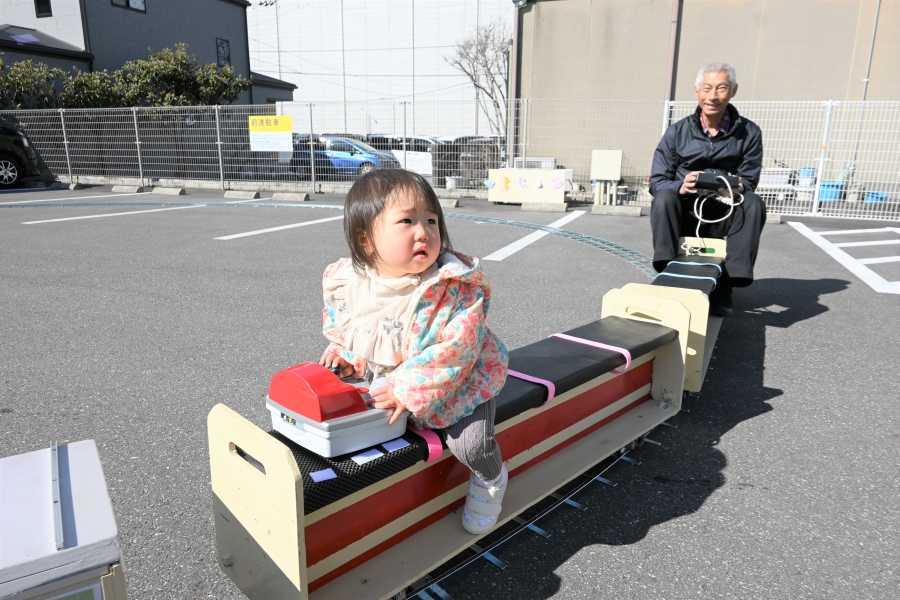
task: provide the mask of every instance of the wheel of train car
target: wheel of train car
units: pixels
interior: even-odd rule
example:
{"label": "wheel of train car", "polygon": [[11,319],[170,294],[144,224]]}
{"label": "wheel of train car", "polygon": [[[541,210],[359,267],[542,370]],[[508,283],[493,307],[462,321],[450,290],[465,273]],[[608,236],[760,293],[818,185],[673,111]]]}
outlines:
{"label": "wheel of train car", "polygon": [[21,182],[24,173],[23,169],[17,160],[8,156],[0,156],[0,189],[12,188],[18,186]]}

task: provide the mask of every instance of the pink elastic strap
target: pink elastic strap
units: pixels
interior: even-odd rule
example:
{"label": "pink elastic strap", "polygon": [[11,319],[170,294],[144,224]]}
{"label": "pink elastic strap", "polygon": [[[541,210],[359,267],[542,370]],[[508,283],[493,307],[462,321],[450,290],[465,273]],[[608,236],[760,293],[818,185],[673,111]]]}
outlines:
{"label": "pink elastic strap", "polygon": [[443,447],[439,436],[432,429],[414,429],[410,427],[408,431],[417,435],[424,439],[428,448],[428,456],[425,462],[430,462],[435,461],[441,458],[443,453]]}
{"label": "pink elastic strap", "polygon": [[630,370],[632,359],[630,352],[623,348],[608,345],[590,340],[567,335],[565,334],[557,333],[550,336],[559,338],[574,342],[583,344],[620,353],[626,358],[626,364],[622,370],[612,370],[611,372],[615,374],[620,374]]}
{"label": "pink elastic strap", "polygon": [[551,402],[555,396],[555,386],[551,381],[535,377],[509,369],[508,371],[508,375],[527,381],[545,386],[548,390],[548,398],[544,404]]}

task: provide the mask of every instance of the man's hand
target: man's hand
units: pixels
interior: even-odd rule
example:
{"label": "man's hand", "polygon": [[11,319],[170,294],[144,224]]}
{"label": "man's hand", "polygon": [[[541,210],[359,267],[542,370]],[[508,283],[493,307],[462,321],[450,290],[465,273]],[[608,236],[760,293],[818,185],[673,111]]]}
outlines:
{"label": "man's hand", "polygon": [[354,370],[353,366],[339,355],[339,354],[333,351],[326,351],[320,359],[319,363],[329,369],[337,366],[341,366],[340,376],[345,377],[353,374]]}
{"label": "man's hand", "polygon": [[389,421],[389,425],[393,425],[406,408],[394,395],[391,389],[390,385],[385,385],[371,391],[370,393],[374,401],[373,406],[380,409],[395,409]]}
{"label": "man's hand", "polygon": [[[739,185],[731,189],[734,194],[743,194],[744,188],[742,178],[738,177]],[[728,187],[723,187],[718,189],[719,195],[726,198],[732,198],[732,196],[728,191]]]}
{"label": "man's hand", "polygon": [[699,171],[695,171],[689,173],[685,178],[679,190],[679,195],[695,194],[697,193],[696,186],[696,182],[699,175]]}

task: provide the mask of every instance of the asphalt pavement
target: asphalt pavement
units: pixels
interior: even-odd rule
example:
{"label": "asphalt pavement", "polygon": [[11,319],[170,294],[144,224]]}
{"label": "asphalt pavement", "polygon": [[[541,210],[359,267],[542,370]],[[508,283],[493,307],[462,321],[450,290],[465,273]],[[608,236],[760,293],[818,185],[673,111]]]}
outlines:
{"label": "asphalt pavement", "polygon": [[[188,196],[112,195],[106,186],[83,189],[0,193],[0,304],[0,458],[89,437],[97,441],[117,519],[130,599],[244,598],[216,563],[205,419],[213,404],[224,402],[259,425],[268,425],[264,401],[270,376],[283,367],[318,357],[325,344],[321,334],[321,275],[326,265],[347,254],[339,219],[342,197],[314,196],[307,206],[263,207],[271,200],[225,205],[220,192],[189,192]],[[875,292],[793,228],[784,224],[765,227],[754,286],[735,291],[735,316],[725,321],[702,395],[653,436],[662,446],[642,446],[633,454],[643,465],[617,464],[607,476],[619,486],[592,485],[577,497],[589,511],[560,509],[540,522],[551,540],[524,532],[494,553],[510,565],[504,572],[482,560],[441,584],[457,600],[468,598],[896,598],[900,589],[900,401],[899,296]],[[603,293],[631,282],[648,282],[648,276],[633,264],[591,245],[549,234],[503,260],[483,264],[494,293],[487,322],[511,349],[599,318]],[[447,225],[456,249],[483,257],[532,233],[521,226],[450,217]],[[649,218],[594,216],[588,211],[563,227],[650,254]],[[451,213],[547,225],[564,216],[464,199]],[[789,218],[816,229],[883,227],[885,223]],[[226,240],[216,238],[310,222],[320,222]]]}

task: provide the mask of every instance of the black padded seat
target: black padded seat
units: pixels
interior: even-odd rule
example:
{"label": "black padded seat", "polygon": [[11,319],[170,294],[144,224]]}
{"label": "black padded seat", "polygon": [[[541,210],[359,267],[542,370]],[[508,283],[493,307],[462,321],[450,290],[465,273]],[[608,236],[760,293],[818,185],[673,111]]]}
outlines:
{"label": "black padded seat", "polygon": [[672,275],[668,275],[664,272],[658,275],[653,281],[651,285],[671,287],[685,289],[692,289],[700,291],[708,297],[715,288],[716,283],[714,279],[705,278],[698,278]]}
{"label": "black padded seat", "polygon": [[702,264],[711,264],[724,265],[725,259],[717,256],[695,255],[682,255],[675,258],[672,262],[686,262]]}
{"label": "black padded seat", "polygon": [[680,275],[698,277],[710,277],[717,280],[722,275],[722,267],[713,263],[699,263],[677,262],[673,261],[668,264],[663,273],[671,275]]}
{"label": "black padded seat", "polygon": [[[370,450],[365,449],[342,456],[326,458],[300,446],[275,431],[268,432],[290,449],[303,476],[304,500],[304,514],[309,514],[414,465],[427,457],[428,450],[424,440],[409,431],[402,436],[410,445],[388,453],[381,445],[372,446],[385,454],[360,466],[351,457]],[[619,353],[557,338],[547,338],[510,352],[510,369],[554,382],[559,395],[625,364],[625,358]],[[565,332],[569,335],[628,349],[634,360],[677,338],[677,331],[661,325],[615,317],[608,317]],[[509,376],[497,400],[496,423],[500,423],[545,402],[547,398],[547,387]],[[318,482],[312,480],[310,473],[331,469],[337,477]]]}
{"label": "black padded seat", "polygon": [[[558,338],[550,337],[510,352],[509,369],[554,382],[557,396],[625,364],[626,360],[622,354]],[[635,358],[639,357],[674,340],[677,336],[677,331],[661,325],[617,317],[608,317],[565,332],[569,335],[624,348]],[[548,393],[545,386],[509,376],[497,400],[496,423],[500,423],[546,402]]]}

